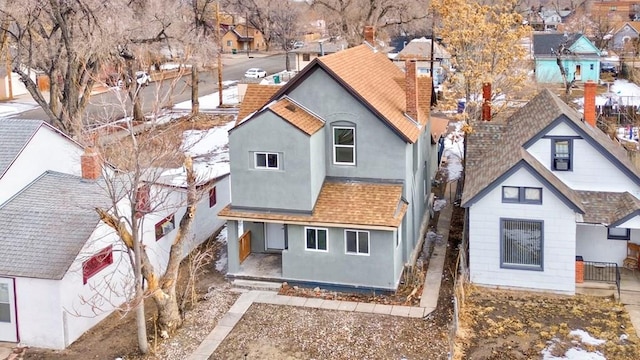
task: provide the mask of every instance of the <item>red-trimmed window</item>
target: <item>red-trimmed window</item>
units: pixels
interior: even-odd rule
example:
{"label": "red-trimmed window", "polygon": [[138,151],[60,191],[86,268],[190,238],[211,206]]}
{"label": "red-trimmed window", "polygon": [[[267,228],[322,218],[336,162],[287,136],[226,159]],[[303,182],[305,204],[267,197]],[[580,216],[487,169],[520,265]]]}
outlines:
{"label": "red-trimmed window", "polygon": [[83,264],[83,284],[86,284],[89,278],[90,278],[105,268],[113,263],[113,257],[112,246],[110,245],[99,252],[87,260]]}
{"label": "red-trimmed window", "polygon": [[210,208],[215,206],[217,202],[216,191],[216,187],[213,187],[213,188],[209,190],[209,204]]}
{"label": "red-trimmed window", "polygon": [[175,225],[174,214],[173,214],[158,222],[155,226],[155,231],[156,241],[157,241],[166,235],[170,232],[175,229]]}

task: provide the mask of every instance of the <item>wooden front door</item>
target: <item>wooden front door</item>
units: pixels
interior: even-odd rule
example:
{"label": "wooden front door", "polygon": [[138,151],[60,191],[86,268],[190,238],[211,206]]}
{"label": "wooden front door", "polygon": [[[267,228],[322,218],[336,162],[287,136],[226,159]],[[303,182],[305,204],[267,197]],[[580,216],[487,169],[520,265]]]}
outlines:
{"label": "wooden front door", "polygon": [[242,263],[248,256],[251,252],[251,232],[248,230],[240,237],[239,242],[239,255],[240,263]]}

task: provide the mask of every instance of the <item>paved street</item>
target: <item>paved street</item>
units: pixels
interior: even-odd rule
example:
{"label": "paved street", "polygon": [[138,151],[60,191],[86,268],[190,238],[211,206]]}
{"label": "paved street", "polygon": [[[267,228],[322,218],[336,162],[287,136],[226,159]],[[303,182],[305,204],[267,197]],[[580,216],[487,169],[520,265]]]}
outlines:
{"label": "paved street", "polygon": [[[169,107],[177,103],[191,99],[191,79],[188,75],[179,78],[153,82],[148,86],[141,89],[141,95],[143,103],[143,112],[148,113],[157,108]],[[245,71],[252,67],[261,67],[270,74],[285,70],[285,54],[271,54],[251,53],[249,58],[245,53],[235,55],[223,54],[223,81],[241,80]],[[131,105],[126,93],[114,87],[105,92],[93,95],[87,108],[85,118],[90,122],[119,118],[130,114]],[[218,91],[217,78],[217,72],[212,72],[201,72],[199,82],[199,95],[201,96]],[[30,110],[10,116],[14,118],[22,118],[47,120],[45,113],[39,106]],[[215,64],[215,59],[211,60]]]}

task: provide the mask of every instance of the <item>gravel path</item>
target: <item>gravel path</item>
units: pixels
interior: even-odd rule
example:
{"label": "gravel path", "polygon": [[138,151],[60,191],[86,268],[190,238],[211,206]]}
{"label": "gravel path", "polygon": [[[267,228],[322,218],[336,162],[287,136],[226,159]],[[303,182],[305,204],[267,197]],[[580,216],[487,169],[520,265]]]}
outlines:
{"label": "gravel path", "polygon": [[254,303],[233,330],[212,355],[210,359],[383,359],[447,359],[447,326],[436,324],[429,320],[382,315],[263,304]]}

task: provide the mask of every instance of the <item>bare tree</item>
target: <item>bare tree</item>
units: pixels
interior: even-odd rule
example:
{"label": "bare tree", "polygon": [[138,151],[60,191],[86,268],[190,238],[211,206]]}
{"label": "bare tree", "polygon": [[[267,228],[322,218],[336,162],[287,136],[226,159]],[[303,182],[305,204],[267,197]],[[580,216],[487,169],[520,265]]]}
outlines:
{"label": "bare tree", "polygon": [[430,1],[422,0],[409,0],[405,1],[389,0],[314,0],[312,6],[325,14],[328,24],[332,29],[332,35],[344,37],[351,47],[362,43],[364,26],[369,25],[375,26],[378,32],[383,33],[386,29],[426,19],[428,14],[427,6]]}
{"label": "bare tree", "polygon": [[[46,1],[26,0],[18,4],[11,2],[3,2],[0,6],[0,13],[4,21],[10,44],[14,52],[12,70],[17,73],[34,99],[44,110],[52,124],[68,134],[77,134],[82,125],[81,120],[82,112],[86,108],[92,88],[95,83],[103,61],[110,59],[113,51],[112,29],[104,26],[109,23],[118,24],[117,15],[128,17],[126,2],[117,0],[105,3],[97,0],[61,1]],[[39,87],[35,77],[35,71],[40,71],[49,77],[49,97]]]}

